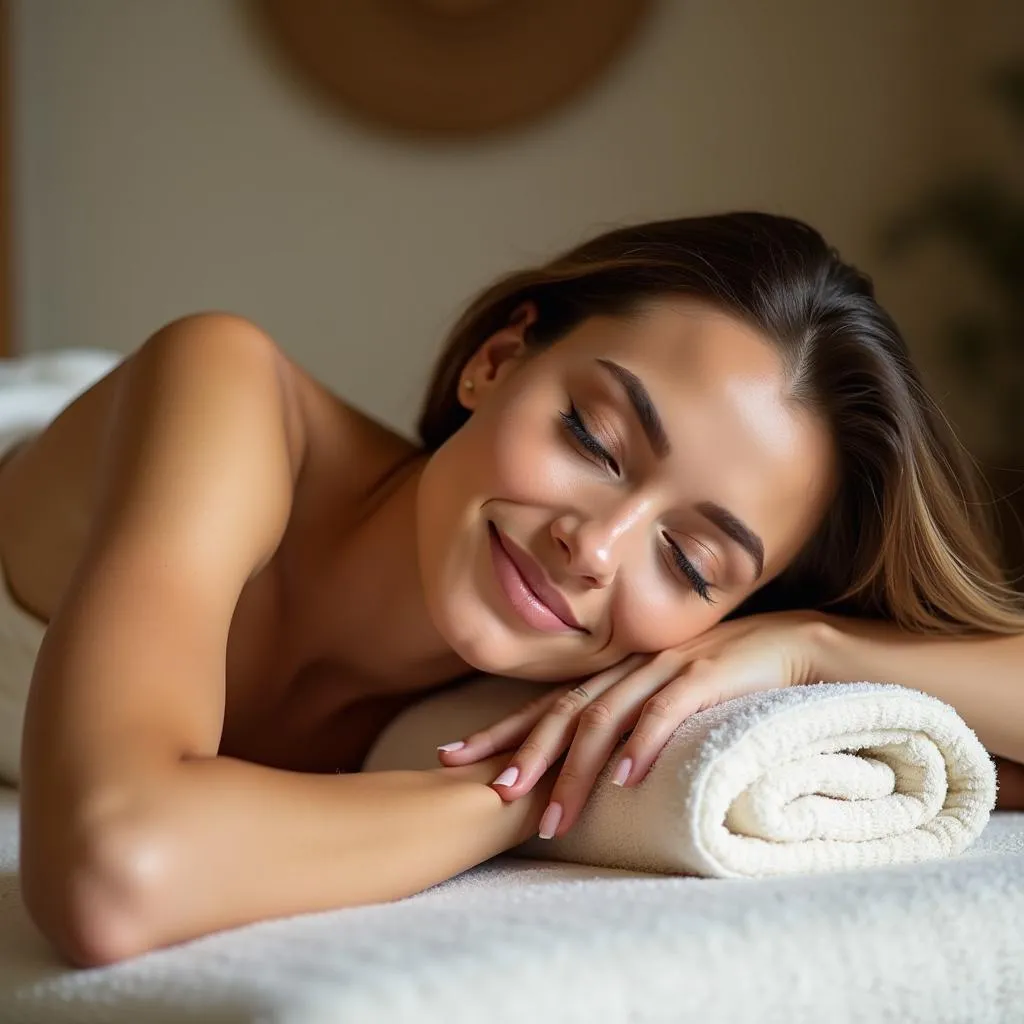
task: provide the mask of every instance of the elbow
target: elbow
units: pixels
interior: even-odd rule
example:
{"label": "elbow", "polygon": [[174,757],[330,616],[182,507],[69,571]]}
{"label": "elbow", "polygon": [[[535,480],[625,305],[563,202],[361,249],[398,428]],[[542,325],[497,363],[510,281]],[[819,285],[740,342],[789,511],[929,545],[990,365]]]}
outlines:
{"label": "elbow", "polygon": [[30,844],[22,843],[21,876],[23,900],[31,921],[66,960],[78,967],[102,967],[136,957],[155,948],[155,897],[159,888],[160,866],[164,859],[156,836],[130,824],[112,823],[94,827],[76,842],[53,844],[48,848],[32,849]]}

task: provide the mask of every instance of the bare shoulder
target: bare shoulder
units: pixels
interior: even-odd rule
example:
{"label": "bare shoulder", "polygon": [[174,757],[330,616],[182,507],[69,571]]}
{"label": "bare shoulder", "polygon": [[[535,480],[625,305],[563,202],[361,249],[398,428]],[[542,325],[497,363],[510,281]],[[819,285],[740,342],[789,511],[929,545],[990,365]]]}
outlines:
{"label": "bare shoulder", "polygon": [[[257,462],[285,458],[291,483],[290,493],[277,496],[301,517],[343,512],[339,505],[357,504],[392,467],[416,449],[408,441],[342,399],[290,357],[280,343],[253,321],[231,313],[203,312],[176,319],[152,335],[137,350],[73,402],[47,428],[0,466],[0,559],[11,590],[25,609],[48,622],[86,545],[91,526],[96,520],[106,463],[117,434],[138,433],[138,417],[158,414],[152,403],[178,403],[163,419],[189,419],[174,430],[175,444],[187,448],[206,448],[213,426],[208,417],[191,415],[197,407],[216,408],[218,419],[235,424],[260,423],[259,436],[239,437],[234,458]],[[127,403],[140,405],[134,416],[123,416]]]}
{"label": "bare shoulder", "polygon": [[219,391],[227,407],[224,414],[231,415],[231,401],[262,402],[269,420],[280,424],[294,481],[299,476],[308,440],[295,367],[272,337],[253,321],[230,313],[206,312],[189,315],[171,322],[154,334],[118,369],[133,376],[139,385],[146,376],[151,377],[157,394],[178,389],[183,393],[209,390],[215,401]]}
{"label": "bare shoulder", "polygon": [[[157,373],[178,373],[193,379],[224,380],[217,367],[226,368],[233,391],[239,378],[248,378],[258,392],[261,388],[273,408],[267,408],[268,415],[278,415],[285,430],[295,486],[307,481],[315,484],[318,473],[329,469],[335,461],[343,470],[341,477],[357,492],[396,460],[416,450],[409,441],[339,395],[292,358],[278,341],[251,320],[225,313],[203,313],[172,322],[146,344],[159,349],[163,335],[167,334],[166,353],[156,357]],[[279,384],[276,392],[267,391],[264,380],[271,371]],[[201,330],[181,329],[198,324]]]}
{"label": "bare shoulder", "polygon": [[[254,465],[273,460],[284,465],[292,486],[278,496],[281,508],[288,504],[303,472],[309,446],[308,381],[272,338],[254,322],[230,313],[199,313],[170,322],[149,338],[133,353],[67,407],[39,435],[15,453],[0,471],[0,555],[10,588],[25,608],[48,622],[99,518],[105,475],[116,448],[155,442],[141,425],[158,419],[167,425],[180,453],[208,448],[211,430],[235,430],[234,458]],[[155,452],[144,462],[156,466]]]}

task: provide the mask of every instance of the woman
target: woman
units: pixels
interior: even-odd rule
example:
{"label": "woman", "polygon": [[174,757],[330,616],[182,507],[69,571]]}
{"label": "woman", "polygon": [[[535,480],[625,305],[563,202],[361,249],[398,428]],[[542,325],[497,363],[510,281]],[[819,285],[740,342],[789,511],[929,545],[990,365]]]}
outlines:
{"label": "woman", "polygon": [[[634,785],[685,715],[745,691],[834,679],[894,680],[952,703],[995,756],[1024,761],[1024,613],[1000,575],[970,469],[921,386],[895,325],[873,299],[871,285],[807,226],[786,218],[746,213],[648,224],[606,233],[543,267],[511,275],[481,294],[456,325],[427,395],[418,447],[366,418],[313,381],[252,323],[226,315],[192,316],[168,325],[9,458],[0,474],[0,551],[12,600],[46,624],[28,696],[22,749],[22,891],[33,921],[75,964],[99,964],[251,920],[410,895],[542,832],[565,834],[623,732]],[[478,670],[548,683],[532,706],[449,752],[435,771],[358,772],[373,739],[404,705]]]}

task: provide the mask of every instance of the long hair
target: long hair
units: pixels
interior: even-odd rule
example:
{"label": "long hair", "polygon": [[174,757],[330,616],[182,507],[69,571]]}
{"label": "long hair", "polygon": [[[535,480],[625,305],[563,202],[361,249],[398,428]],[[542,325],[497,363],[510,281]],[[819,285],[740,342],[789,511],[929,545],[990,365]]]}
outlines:
{"label": "long hair", "polygon": [[456,395],[462,369],[482,342],[507,323],[523,301],[534,301],[539,315],[526,340],[533,347],[549,346],[592,315],[627,316],[660,297],[685,296],[705,301],[756,328],[781,354],[795,400],[823,416],[833,436],[839,462],[838,494],[817,531],[792,564],[731,614],[804,607],[893,621],[906,629],[931,633],[1024,633],[1024,608],[1001,570],[990,511],[979,474],[924,387],[897,326],[875,299],[871,278],[842,260],[817,231],[796,219],[753,212],[659,221],[609,231],[538,267],[521,270],[499,279],[470,303],[452,329],[434,371],[418,426],[424,448],[436,451],[469,417]]}

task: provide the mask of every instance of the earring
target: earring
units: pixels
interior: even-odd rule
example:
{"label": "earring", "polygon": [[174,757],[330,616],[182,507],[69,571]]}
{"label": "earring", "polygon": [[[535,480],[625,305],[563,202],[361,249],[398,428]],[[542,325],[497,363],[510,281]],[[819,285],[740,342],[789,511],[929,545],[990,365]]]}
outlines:
{"label": "earring", "polygon": [[474,388],[474,382],[470,379],[466,378],[468,379],[464,379],[463,384],[467,391],[472,391]]}

